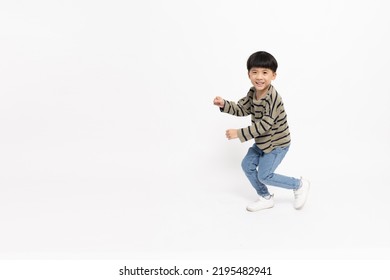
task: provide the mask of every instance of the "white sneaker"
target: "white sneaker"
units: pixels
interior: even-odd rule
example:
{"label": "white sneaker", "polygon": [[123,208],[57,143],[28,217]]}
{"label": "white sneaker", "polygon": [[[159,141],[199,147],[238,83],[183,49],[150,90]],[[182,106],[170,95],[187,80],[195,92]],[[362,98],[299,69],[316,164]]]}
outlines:
{"label": "white sneaker", "polygon": [[271,194],[269,198],[265,198],[261,196],[259,196],[259,199],[255,202],[249,205],[248,205],[246,209],[251,212],[253,212],[265,209],[272,208],[274,205],[273,194],[272,196]]}
{"label": "white sneaker", "polygon": [[294,208],[298,210],[302,208],[306,202],[310,187],[310,182],[307,180],[301,177],[301,183],[300,187],[296,190],[294,190],[294,195],[295,199],[294,204]]}

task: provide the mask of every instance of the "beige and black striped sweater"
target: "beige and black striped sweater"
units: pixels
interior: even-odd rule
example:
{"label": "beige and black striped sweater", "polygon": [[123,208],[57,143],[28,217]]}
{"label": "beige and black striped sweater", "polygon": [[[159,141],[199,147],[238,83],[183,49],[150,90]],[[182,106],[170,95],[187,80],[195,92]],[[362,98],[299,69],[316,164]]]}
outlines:
{"label": "beige and black striped sweater", "polygon": [[225,100],[225,104],[224,108],[221,108],[221,111],[236,116],[246,116],[251,115],[251,119],[252,125],[244,128],[238,129],[238,136],[241,142],[243,142],[254,139],[257,146],[266,153],[271,152],[274,148],[288,146],[291,140],[287,119],[287,115],[284,108],[282,98],[271,84],[266,95],[266,96],[259,100],[255,99],[256,91],[254,87],[251,88],[246,96],[238,101],[237,104],[234,102]]}

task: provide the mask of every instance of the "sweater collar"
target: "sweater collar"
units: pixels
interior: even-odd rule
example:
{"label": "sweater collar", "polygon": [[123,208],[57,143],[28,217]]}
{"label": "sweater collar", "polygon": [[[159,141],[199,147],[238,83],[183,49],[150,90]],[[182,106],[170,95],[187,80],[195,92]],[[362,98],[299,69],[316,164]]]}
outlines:
{"label": "sweater collar", "polygon": [[251,90],[253,93],[253,100],[257,102],[260,102],[264,100],[270,100],[271,98],[272,93],[274,90],[274,88],[272,84],[270,84],[270,85],[265,96],[259,100],[256,99],[256,91],[255,87],[252,87]]}

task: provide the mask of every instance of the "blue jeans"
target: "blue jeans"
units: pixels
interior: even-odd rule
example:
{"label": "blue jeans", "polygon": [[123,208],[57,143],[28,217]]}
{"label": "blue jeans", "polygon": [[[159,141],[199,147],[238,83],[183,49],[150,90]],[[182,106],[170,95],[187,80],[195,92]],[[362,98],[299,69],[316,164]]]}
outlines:
{"label": "blue jeans", "polygon": [[276,148],[269,153],[264,153],[255,143],[248,151],[242,162],[242,167],[250,182],[260,196],[268,196],[270,194],[266,185],[269,185],[294,190],[299,188],[300,184],[300,180],[292,177],[276,174],[274,172],[285,156],[290,146],[278,148]]}

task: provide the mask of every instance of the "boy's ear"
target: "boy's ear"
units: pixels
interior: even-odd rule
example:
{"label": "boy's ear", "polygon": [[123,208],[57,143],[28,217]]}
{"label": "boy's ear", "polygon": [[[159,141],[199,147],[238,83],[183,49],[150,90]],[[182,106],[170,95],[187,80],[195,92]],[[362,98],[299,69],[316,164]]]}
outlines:
{"label": "boy's ear", "polygon": [[273,76],[272,80],[276,80],[275,79],[277,75],[277,72],[273,72]]}

